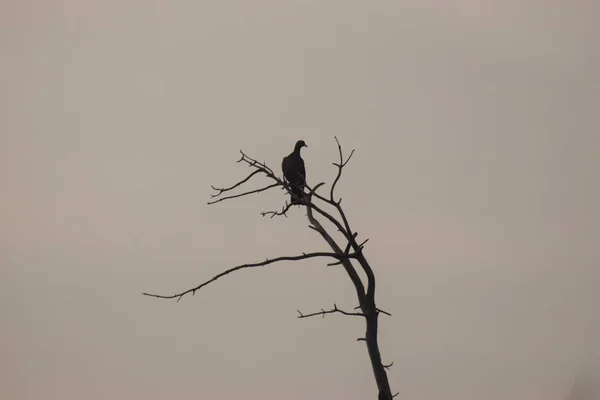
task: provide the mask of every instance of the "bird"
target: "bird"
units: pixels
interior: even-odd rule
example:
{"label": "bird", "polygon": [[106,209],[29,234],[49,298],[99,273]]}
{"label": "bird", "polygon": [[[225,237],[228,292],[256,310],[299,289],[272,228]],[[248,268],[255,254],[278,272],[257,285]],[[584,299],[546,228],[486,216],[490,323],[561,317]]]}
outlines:
{"label": "bird", "polygon": [[304,190],[306,178],[305,164],[300,154],[301,147],[308,147],[304,141],[305,140],[298,140],[294,147],[294,151],[282,159],[282,169],[284,177],[290,187],[291,194],[291,204],[299,204],[304,197]]}

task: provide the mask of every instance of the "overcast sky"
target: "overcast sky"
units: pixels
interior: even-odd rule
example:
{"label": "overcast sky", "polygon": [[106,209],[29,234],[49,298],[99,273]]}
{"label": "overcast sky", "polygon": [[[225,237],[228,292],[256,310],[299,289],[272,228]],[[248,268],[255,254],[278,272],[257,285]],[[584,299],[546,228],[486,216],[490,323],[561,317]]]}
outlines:
{"label": "overcast sky", "polygon": [[364,333],[361,321],[337,315],[305,320],[296,319],[296,309],[308,312],[337,305],[351,310],[357,303],[346,273],[317,259],[238,272],[177,303],[141,296],[146,291],[168,294],[189,288],[236,264],[328,248],[307,225],[304,210],[293,209],[287,219],[263,219],[259,211],[280,208],[286,198],[280,190],[207,207],[211,184],[227,186],[250,171],[235,162],[241,149],[277,168],[299,138],[309,145],[303,151],[309,183],[333,180],[336,134],[346,149],[357,149],[338,189],[359,238],[370,238],[365,251],[379,279],[377,304],[394,316],[381,318],[380,343],[384,362],[395,362],[388,375],[393,389],[405,400],[563,400],[576,371],[600,358],[600,134],[600,4],[595,0],[457,0],[453,1],[255,0],[251,1],[23,0],[2,2],[0,12],[0,398],[9,400],[42,399],[374,399],[376,390],[364,343],[355,340]]}

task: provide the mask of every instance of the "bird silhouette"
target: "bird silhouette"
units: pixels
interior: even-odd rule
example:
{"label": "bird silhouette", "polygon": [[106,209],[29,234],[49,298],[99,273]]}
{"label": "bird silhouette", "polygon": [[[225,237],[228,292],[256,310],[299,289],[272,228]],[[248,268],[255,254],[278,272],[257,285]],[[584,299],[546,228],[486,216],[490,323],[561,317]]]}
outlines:
{"label": "bird silhouette", "polygon": [[300,204],[305,197],[304,190],[306,182],[306,174],[304,160],[301,158],[300,151],[302,147],[307,147],[306,143],[302,140],[298,140],[294,147],[294,151],[287,156],[283,158],[282,165],[282,169],[284,177],[290,187],[291,195],[291,204]]}

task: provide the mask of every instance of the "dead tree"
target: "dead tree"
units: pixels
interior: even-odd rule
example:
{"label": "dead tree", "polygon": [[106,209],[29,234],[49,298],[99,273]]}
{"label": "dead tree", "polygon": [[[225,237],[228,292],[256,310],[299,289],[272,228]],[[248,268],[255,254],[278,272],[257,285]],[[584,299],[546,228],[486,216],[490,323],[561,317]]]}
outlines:
{"label": "dead tree", "polygon": [[[354,149],[345,160],[339,140],[335,138],[338,147],[339,161],[332,164],[337,167],[337,174],[330,188],[328,195],[321,195],[316,191],[326,183],[322,182],[312,187],[305,185],[308,192],[301,205],[306,207],[308,219],[310,223],[308,227],[318,233],[331,248],[333,252],[321,252],[303,253],[299,255],[269,258],[260,262],[239,265],[221,272],[212,278],[194,287],[173,295],[164,295],[145,293],[143,295],[165,299],[179,299],[188,294],[192,294],[222,277],[242,269],[265,266],[283,261],[297,261],[312,258],[324,258],[332,260],[327,266],[339,265],[344,269],[355,288],[358,304],[352,311],[344,311],[334,304],[332,309],[305,314],[299,311],[298,319],[337,313],[344,315],[363,318],[365,322],[365,336],[356,340],[365,341],[378,390],[378,400],[390,400],[398,394],[392,395],[386,371],[392,366],[383,364],[378,343],[378,319],[380,314],[391,315],[376,306],[375,297],[376,281],[374,273],[364,253],[364,245],[369,240],[357,241],[358,233],[352,230],[350,223],[341,205],[342,198],[336,199],[335,190],[344,169],[354,153]],[[266,164],[250,157],[240,150],[241,158],[236,162],[245,164],[253,170],[248,176],[231,186],[223,188],[212,187],[215,192],[208,204],[239,198],[279,187],[291,194],[289,186]],[[233,194],[234,190],[244,185],[253,177],[262,174],[273,181],[270,185]],[[328,221],[342,234],[343,242],[338,243],[320,222],[324,220]],[[263,217],[287,216],[292,204],[286,202],[281,210],[261,212]],[[356,264],[364,271],[366,282],[360,277],[355,266]]]}

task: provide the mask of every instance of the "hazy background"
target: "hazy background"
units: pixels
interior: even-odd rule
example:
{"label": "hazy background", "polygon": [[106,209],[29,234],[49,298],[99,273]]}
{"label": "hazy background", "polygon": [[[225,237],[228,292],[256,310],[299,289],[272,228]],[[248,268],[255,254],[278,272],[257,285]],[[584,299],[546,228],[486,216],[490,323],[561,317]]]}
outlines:
{"label": "hazy background", "polygon": [[328,249],[307,226],[303,210],[293,209],[288,219],[263,219],[258,212],[280,207],[285,199],[281,191],[207,207],[210,185],[228,185],[250,171],[236,163],[239,148],[277,168],[297,139],[304,138],[309,184],[334,178],[335,134],[347,149],[358,149],[338,189],[359,238],[371,237],[366,251],[379,279],[378,305],[394,315],[381,319],[381,347],[385,362],[395,361],[389,377],[399,399],[474,400],[551,400],[564,398],[577,369],[600,358],[600,179],[600,47],[600,5],[596,0],[546,1],[457,0],[453,1],[281,1],[8,0],[0,5],[0,399],[372,399],[377,395],[364,344],[355,341],[364,331],[360,321],[338,315],[298,321],[295,309],[309,312],[332,306],[355,307],[354,291],[343,271],[316,260],[276,265],[233,275],[178,303],[141,296],[144,291],[168,294],[191,287],[229,267],[274,256]]}

